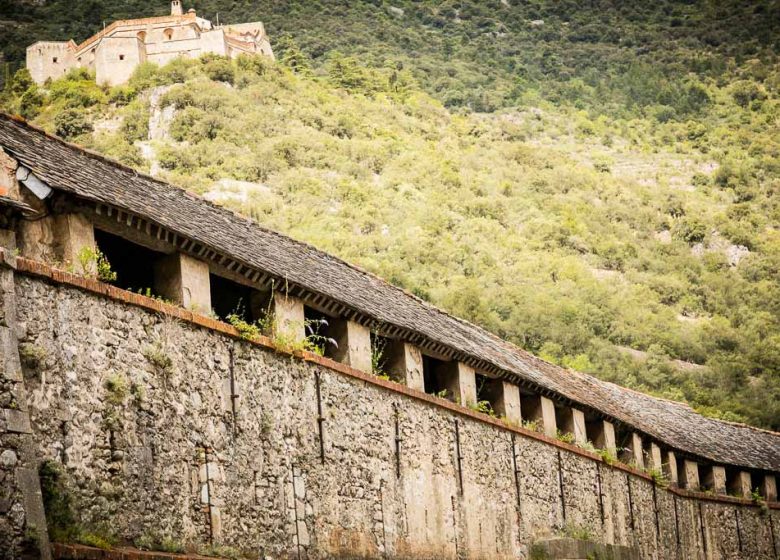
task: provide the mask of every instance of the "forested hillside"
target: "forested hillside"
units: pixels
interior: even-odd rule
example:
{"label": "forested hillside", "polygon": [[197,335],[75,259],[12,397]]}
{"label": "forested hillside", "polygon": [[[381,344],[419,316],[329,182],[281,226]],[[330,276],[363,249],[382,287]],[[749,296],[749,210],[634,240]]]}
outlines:
{"label": "forested hillside", "polygon": [[[780,430],[780,69],[777,65],[779,2],[566,2],[541,0],[530,2],[262,2],[212,0],[192,3],[201,15],[227,22],[264,20],[280,62],[246,58],[232,62],[213,57],[140,68],[129,85],[107,89],[79,71],[39,89],[21,72],[6,82],[2,105],[67,138],[226,204],[266,225],[333,252],[556,363],[689,403],[706,413]],[[155,0],[22,3],[0,0],[1,43],[7,61],[19,62],[23,46],[38,38],[83,38],[114,19],[168,12],[168,3]]]}

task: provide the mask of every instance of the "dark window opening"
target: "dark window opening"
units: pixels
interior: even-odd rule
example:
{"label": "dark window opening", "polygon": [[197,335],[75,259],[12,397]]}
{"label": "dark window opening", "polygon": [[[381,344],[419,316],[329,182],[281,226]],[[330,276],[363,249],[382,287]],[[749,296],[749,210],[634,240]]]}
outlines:
{"label": "dark window opening", "polygon": [[125,55],[124,54],[120,54],[119,56],[119,60],[122,61],[125,59]]}
{"label": "dark window opening", "polygon": [[679,482],[682,487],[690,489],[690,485],[692,481],[687,480],[687,472],[685,469],[685,459],[678,456],[676,459],[676,465],[678,474],[678,478]]}
{"label": "dark window opening", "polygon": [[58,63],[58,57],[53,57],[53,63],[56,63],[54,64]]}
{"label": "dark window opening", "polygon": [[427,355],[423,355],[423,373],[425,393],[440,396],[451,400],[454,398],[442,373],[447,363]]}
{"label": "dark window opening", "polygon": [[494,379],[475,372],[475,378],[477,394],[477,401],[476,405],[477,411],[494,416],[503,414],[503,397],[502,393],[503,389],[501,379]]}
{"label": "dark window opening", "polygon": [[752,485],[754,489],[757,487],[759,491],[760,496],[765,500],[774,499],[772,500],[777,500],[776,492],[770,496],[768,495],[771,490],[775,485],[767,480],[770,477],[774,476],[770,474],[762,473],[759,475],[754,475],[754,480]]}
{"label": "dark window opening", "polygon": [[264,319],[270,311],[270,295],[267,293],[214,274],[210,274],[210,288],[212,309],[218,318],[225,320],[231,315],[235,315],[240,319],[248,323],[252,323]]}
{"label": "dark window opening", "polygon": [[308,306],[304,306],[304,316],[305,334],[311,348],[322,355],[338,361],[338,341],[333,335],[338,319],[331,317]]}
{"label": "dark window opening", "polygon": [[708,465],[704,465],[698,464],[698,472],[700,484],[700,488],[704,491],[710,491],[714,489],[714,475],[712,466]]}
{"label": "dark window opening", "polygon": [[526,428],[534,429],[540,432],[544,430],[542,404],[540,396],[532,393],[525,393],[521,392],[521,405],[522,417]]}
{"label": "dark window opening", "polygon": [[391,340],[372,331],[370,335],[371,341],[371,349],[372,373],[378,376],[399,381],[395,375],[391,372],[393,362],[396,357],[395,353],[397,345]]}
{"label": "dark window opening", "polygon": [[619,460],[627,464],[634,462],[634,456],[630,447],[632,443],[632,432],[621,428],[615,427],[615,432],[616,444],[618,452]]}
{"label": "dark window opening", "polygon": [[155,264],[165,257],[163,253],[151,250],[115,235],[95,229],[95,239],[98,250],[102,252],[117,277],[113,284],[119,288],[132,291],[153,297],[161,295],[155,292]]}
{"label": "dark window opening", "polygon": [[600,448],[604,448],[606,443],[605,441],[604,426],[603,421],[597,419],[589,420],[586,416],[586,421],[585,425],[586,431],[586,437],[588,441],[592,442],[595,447]]}
{"label": "dark window opening", "polygon": [[555,406],[556,426],[559,432],[564,433],[571,433],[570,427],[571,421],[571,409],[564,407],[560,407],[560,408]]}

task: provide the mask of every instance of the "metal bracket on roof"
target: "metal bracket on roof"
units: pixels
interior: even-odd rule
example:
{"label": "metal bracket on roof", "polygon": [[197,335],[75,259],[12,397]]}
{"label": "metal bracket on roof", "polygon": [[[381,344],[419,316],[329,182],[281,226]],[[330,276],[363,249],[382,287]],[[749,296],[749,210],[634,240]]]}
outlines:
{"label": "metal bracket on roof", "polygon": [[43,200],[51,196],[53,192],[53,189],[35,175],[30,169],[22,165],[19,165],[16,171],[16,179],[25,186],[37,197],[41,200]]}

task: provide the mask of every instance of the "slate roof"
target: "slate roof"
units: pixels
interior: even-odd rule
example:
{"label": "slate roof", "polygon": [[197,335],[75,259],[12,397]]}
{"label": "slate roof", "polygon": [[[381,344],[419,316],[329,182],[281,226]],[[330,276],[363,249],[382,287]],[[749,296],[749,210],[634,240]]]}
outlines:
{"label": "slate roof", "polygon": [[386,325],[402,327],[465,355],[501,369],[510,379],[546,391],[615,419],[672,448],[719,463],[780,472],[780,434],[702,417],[686,405],[656,398],[601,381],[591,376],[563,369],[539,359],[479,327],[452,316],[377,277],[326,253],[261,226],[183,190],[66,143],[14,118],[0,114],[0,145],[51,187],[94,202],[100,202],[138,214],[185,237],[206,245],[247,265],[313,291]]}

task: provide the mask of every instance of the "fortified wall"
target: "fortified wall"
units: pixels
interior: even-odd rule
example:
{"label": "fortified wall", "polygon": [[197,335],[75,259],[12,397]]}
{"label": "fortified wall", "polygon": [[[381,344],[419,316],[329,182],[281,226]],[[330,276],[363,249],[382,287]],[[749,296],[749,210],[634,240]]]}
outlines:
{"label": "fortified wall", "polygon": [[[8,559],[36,549],[48,558],[47,532],[57,523],[45,472],[58,472],[58,497],[67,497],[74,524],[96,534],[112,534],[124,543],[178,543],[189,546],[229,546],[256,558],[406,558],[433,559],[586,558],[556,551],[556,536],[599,542],[613,559],[776,559],[780,550],[780,512],[775,485],[780,448],[778,434],[702,418],[681,405],[641,395],[539,361],[321,252],[264,229],[188,194],[81,151],[7,117],[0,119],[0,340],[3,362],[0,390],[0,548]],[[441,325],[496,354],[493,370],[467,353],[456,355],[443,331],[436,339],[404,331],[411,323],[371,304],[377,293],[404,311],[407,320]],[[273,311],[269,338],[246,326],[263,308]],[[117,276],[109,279],[103,260],[85,258],[85,247],[107,255]],[[231,325],[217,319],[232,309],[244,317]],[[320,341],[306,329],[328,321]],[[375,366],[380,342],[384,358],[381,377]],[[526,370],[509,363],[507,356],[518,356]],[[352,292],[361,281],[374,290]],[[764,498],[750,499],[754,487]]]}

